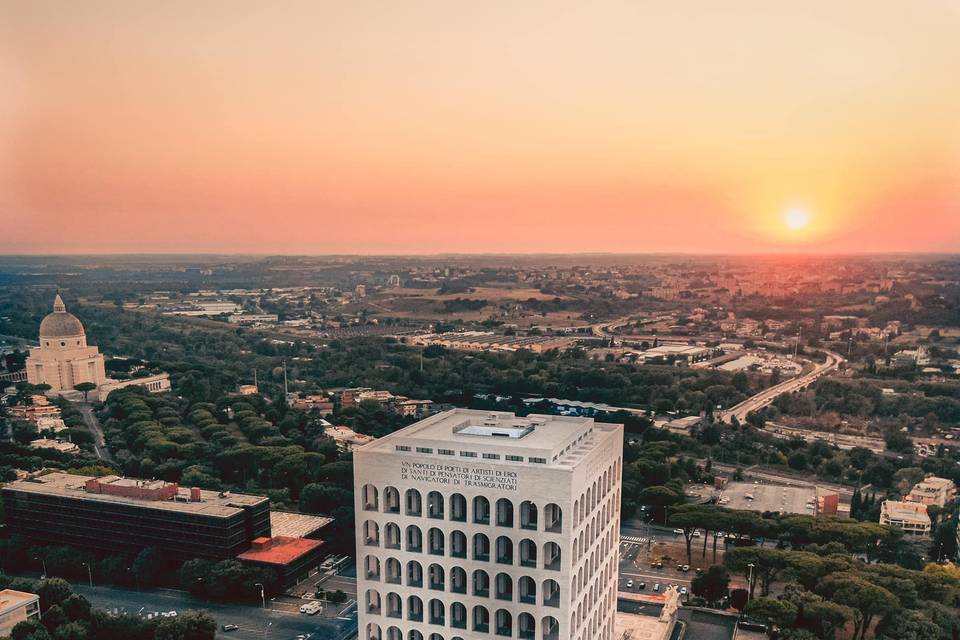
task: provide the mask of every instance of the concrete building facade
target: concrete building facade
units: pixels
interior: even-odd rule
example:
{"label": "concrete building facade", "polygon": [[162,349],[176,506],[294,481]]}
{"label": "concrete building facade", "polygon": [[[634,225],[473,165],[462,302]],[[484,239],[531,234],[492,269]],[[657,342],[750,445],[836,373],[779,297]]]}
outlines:
{"label": "concrete building facade", "polygon": [[616,606],[623,426],[595,423],[591,418],[532,415],[522,418],[509,413],[454,409],[431,417],[354,450],[356,499],[359,626],[360,640],[466,640],[482,638],[517,638],[527,640],[612,640]]}
{"label": "concrete building facade", "polygon": [[887,500],[881,503],[880,523],[902,529],[905,534],[917,536],[929,536],[931,531],[931,520],[927,511],[927,505],[913,502]]}
{"label": "concrete building facade", "polygon": [[905,500],[910,502],[914,502],[926,505],[936,505],[942,507],[956,500],[957,492],[955,483],[951,480],[934,476],[931,475],[914,485]]}
{"label": "concrete building facade", "polygon": [[0,590],[0,637],[8,637],[11,631],[18,623],[33,620],[40,620],[39,596],[36,594],[8,589]]}

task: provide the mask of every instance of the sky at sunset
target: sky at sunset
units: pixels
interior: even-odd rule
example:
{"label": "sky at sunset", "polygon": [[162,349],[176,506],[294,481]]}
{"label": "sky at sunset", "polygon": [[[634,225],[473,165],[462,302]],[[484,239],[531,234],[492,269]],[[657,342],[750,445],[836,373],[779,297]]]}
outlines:
{"label": "sky at sunset", "polygon": [[960,251],[960,4],[956,0],[708,1],[346,1],[272,2],[0,0],[0,253],[209,252],[278,253],[612,252],[815,252]]}

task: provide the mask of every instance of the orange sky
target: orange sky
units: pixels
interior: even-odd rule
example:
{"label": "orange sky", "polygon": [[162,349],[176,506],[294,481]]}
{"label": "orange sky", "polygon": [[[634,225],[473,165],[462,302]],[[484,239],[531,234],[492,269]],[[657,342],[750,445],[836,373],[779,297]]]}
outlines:
{"label": "orange sky", "polygon": [[[572,252],[960,251],[960,6],[953,0],[868,0],[773,2],[768,0],[575,2],[379,0],[268,2],[6,0],[0,9],[0,253],[197,252],[315,253]],[[783,220],[791,206],[810,212],[810,226],[791,232]]]}

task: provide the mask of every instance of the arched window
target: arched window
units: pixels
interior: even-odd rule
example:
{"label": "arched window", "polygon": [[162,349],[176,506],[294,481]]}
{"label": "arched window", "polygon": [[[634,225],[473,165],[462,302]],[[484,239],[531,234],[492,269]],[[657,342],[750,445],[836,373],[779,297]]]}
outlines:
{"label": "arched window", "polygon": [[422,587],[423,583],[423,574],[422,565],[416,561],[410,561],[407,563],[406,580],[407,586],[414,587]]}
{"label": "arched window", "polygon": [[427,517],[431,518],[442,519],[444,516],[444,497],[438,492],[432,491],[428,493],[427,502]]}
{"label": "arched window", "polygon": [[395,558],[388,558],[385,563],[385,582],[395,584],[401,584],[401,566],[399,561]]}
{"label": "arched window", "polygon": [[479,605],[473,606],[473,631],[480,633],[489,633],[489,613],[485,606]]}
{"label": "arched window", "polygon": [[439,529],[434,527],[428,530],[428,553],[435,555],[445,555],[444,533]]}
{"label": "arched window", "polygon": [[379,510],[379,497],[377,488],[371,484],[365,484],[362,489],[362,498],[364,510],[371,510],[375,511]]}
{"label": "arched window", "polygon": [[552,616],[546,616],[541,619],[540,628],[541,626],[541,636],[542,640],[557,640],[559,636],[559,624],[556,618]]}
{"label": "arched window", "polygon": [[529,539],[522,539],[519,544],[519,562],[520,566],[535,568],[537,567],[537,547],[536,543]]}
{"label": "arched window", "polygon": [[393,523],[388,523],[384,526],[385,548],[392,549],[401,549],[401,539],[400,530],[397,524]]}
{"label": "arched window", "polygon": [[536,635],[535,620],[533,616],[526,612],[518,614],[518,637],[523,640],[534,640]]}
{"label": "arched window", "polygon": [[501,498],[496,502],[496,522],[497,526],[509,527],[513,527],[514,519],[514,508],[513,504],[509,499]]}
{"label": "arched window", "polygon": [[502,609],[496,610],[495,619],[495,631],[496,635],[511,637],[512,635],[513,628],[512,617],[509,611]]}
{"label": "arched window", "polygon": [[474,596],[481,597],[489,597],[490,583],[490,578],[486,571],[482,570],[475,570],[472,577],[473,587],[472,592]]}
{"label": "arched window", "polygon": [[438,599],[432,599],[429,603],[429,623],[436,625],[445,625],[445,608],[443,602]]}
{"label": "arched window", "polygon": [[414,489],[407,489],[405,496],[406,506],[405,513],[409,516],[422,516],[422,500],[420,492]]}
{"label": "arched window", "polygon": [[407,620],[417,622],[423,622],[423,601],[417,596],[409,596],[407,600]]}
{"label": "arched window", "polygon": [[496,562],[502,564],[513,564],[513,542],[508,536],[499,536],[496,541]]}
{"label": "arched window", "polygon": [[552,570],[560,570],[561,556],[560,546],[553,542],[549,542],[544,545],[544,568]]}
{"label": "arched window", "polygon": [[450,509],[450,518],[452,521],[465,522],[467,518],[467,505],[465,497],[458,493],[454,493],[449,497]]}
{"label": "arched window", "polygon": [[381,599],[380,595],[376,590],[368,589],[365,595],[365,599],[366,611],[371,614],[375,614],[379,615],[381,612]]}
{"label": "arched window", "polygon": [[562,530],[562,510],[557,504],[549,503],[544,507],[544,515],[545,531],[555,533],[560,533]]}
{"label": "arched window", "polygon": [[538,508],[532,501],[522,501],[520,507],[520,528],[532,530],[536,530],[538,526]]}
{"label": "arched window", "polygon": [[422,533],[418,526],[413,525],[409,525],[406,530],[406,551],[411,552],[422,552]]}
{"label": "arched window", "polygon": [[445,573],[443,567],[440,565],[435,563],[428,566],[428,588],[435,590],[445,590]]}
{"label": "arched window", "polygon": [[368,555],[364,559],[364,569],[367,579],[379,581],[380,579],[380,561],[376,556]]}
{"label": "arched window", "polygon": [[542,585],[543,603],[544,606],[556,607],[560,607],[560,590],[559,583],[551,578],[543,581]]}
{"label": "arched window", "polygon": [[510,575],[506,573],[498,573],[495,579],[495,599],[513,601],[513,581]]}
{"label": "arched window", "polygon": [[455,530],[450,533],[450,554],[452,557],[463,558],[467,558],[467,542],[465,534],[461,531]]}
{"label": "arched window", "polygon": [[380,626],[374,623],[368,623],[366,630],[366,640],[382,640],[381,630]]}
{"label": "arched window", "polygon": [[465,570],[461,567],[455,566],[450,568],[450,590],[454,593],[465,594],[467,591],[467,579]]}
{"label": "arched window", "polygon": [[387,609],[386,613],[387,617],[398,618],[402,618],[402,601],[400,597],[397,593],[392,592],[387,595]]}
{"label": "arched window", "polygon": [[536,605],[536,595],[537,589],[535,580],[528,576],[522,576],[518,582],[518,590],[519,602],[526,604]]}
{"label": "arched window", "polygon": [[480,561],[489,561],[490,553],[490,545],[489,538],[484,534],[475,534],[473,540],[473,559]]}
{"label": "arched window", "polygon": [[482,496],[476,496],[473,500],[473,522],[476,524],[482,524],[486,525],[490,523],[490,507],[489,500]]}
{"label": "arched window", "polygon": [[459,602],[455,602],[450,605],[451,623],[451,627],[455,628],[464,629],[467,627],[467,611],[465,606]]}
{"label": "arched window", "polygon": [[370,546],[379,546],[380,542],[379,525],[374,521],[368,520],[363,523],[363,536],[365,545]]}
{"label": "arched window", "polygon": [[387,640],[403,640],[403,635],[399,628],[391,626],[387,631]]}
{"label": "arched window", "polygon": [[[408,632],[408,640],[423,640],[423,634],[419,631],[414,629]],[[421,620],[422,618],[422,611],[421,613]]]}
{"label": "arched window", "polygon": [[388,486],[384,488],[384,502],[383,509],[385,513],[389,513],[400,514],[400,498],[399,491],[394,487]]}

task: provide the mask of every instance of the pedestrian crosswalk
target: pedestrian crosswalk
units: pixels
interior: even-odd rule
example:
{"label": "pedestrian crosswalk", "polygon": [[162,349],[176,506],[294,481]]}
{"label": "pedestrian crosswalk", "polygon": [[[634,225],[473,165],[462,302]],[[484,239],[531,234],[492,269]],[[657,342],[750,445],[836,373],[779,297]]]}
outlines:
{"label": "pedestrian crosswalk", "polygon": [[640,544],[645,544],[649,540],[645,537],[629,536],[621,535],[621,542],[627,543]]}

